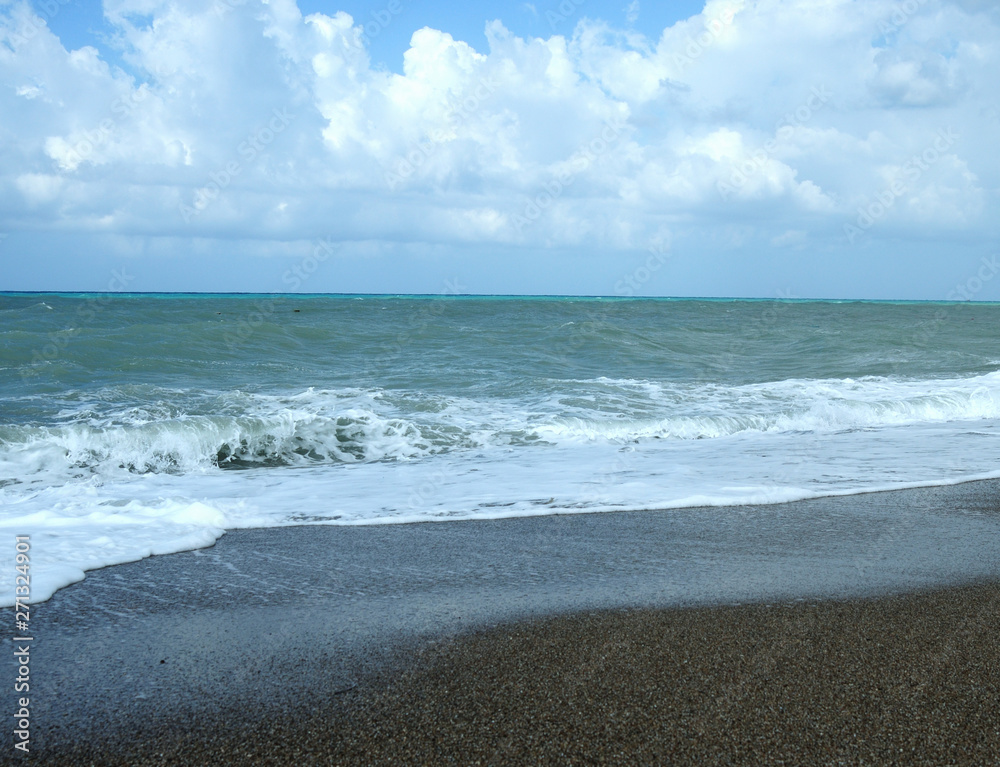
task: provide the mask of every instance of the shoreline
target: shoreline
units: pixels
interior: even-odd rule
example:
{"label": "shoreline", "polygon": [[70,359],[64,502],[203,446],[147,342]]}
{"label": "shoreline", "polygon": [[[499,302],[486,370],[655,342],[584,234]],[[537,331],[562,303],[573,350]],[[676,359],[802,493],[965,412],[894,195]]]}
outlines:
{"label": "shoreline", "polygon": [[59,746],[39,762],[65,765],[258,764],[527,764],[857,764],[896,765],[989,764],[1000,760],[1000,732],[994,705],[1000,694],[1000,582],[873,598],[753,605],[595,611],[515,622],[423,642],[342,689],[316,678],[311,700],[283,711],[249,712],[235,699],[206,717],[175,717],[138,726],[128,738],[96,739]]}
{"label": "shoreline", "polygon": [[[589,667],[589,684],[608,687],[598,698],[637,718],[653,704],[636,684],[654,679],[682,690],[660,662],[685,647],[677,627],[703,639],[695,646],[737,654],[702,657],[702,666],[741,676],[734,658],[761,650],[760,636],[792,637],[782,644],[797,662],[785,683],[809,693],[809,657],[829,664],[832,653],[870,653],[859,631],[887,650],[881,663],[915,672],[935,657],[932,643],[960,625],[963,612],[979,616],[965,631],[986,638],[978,647],[962,639],[968,677],[987,681],[1000,664],[995,637],[1000,575],[1000,481],[795,502],[779,506],[597,514],[405,526],[272,528],[231,531],[213,547],[98,570],[36,607],[33,670],[37,674],[32,759],[51,764],[197,763],[213,752],[222,763],[291,763],[295,745],[318,757],[325,745],[346,765],[383,752],[387,763],[411,758],[388,747],[411,748],[414,760],[432,760],[425,737],[477,732],[447,747],[460,763],[503,734],[480,729],[492,709],[512,721],[546,710],[546,722],[586,744],[575,710],[565,708],[565,685]],[[649,662],[640,678],[627,674],[629,648],[643,648]],[[856,684],[885,699],[855,662]],[[801,635],[802,616],[814,616],[817,634]],[[696,741],[703,745],[723,737],[710,727]],[[595,754],[613,741],[589,738]],[[795,655],[809,647],[828,648],[827,654]],[[711,709],[699,710],[699,726],[708,727]],[[720,679],[708,673],[703,698]],[[465,680],[459,689],[441,682],[452,678]],[[975,730],[991,749],[993,734]],[[587,721],[599,732],[597,708]],[[504,709],[511,694],[524,704]],[[470,725],[462,706],[478,711]],[[473,701],[461,689],[481,690]],[[437,726],[426,717],[444,711]],[[422,728],[406,729],[422,715]]]}

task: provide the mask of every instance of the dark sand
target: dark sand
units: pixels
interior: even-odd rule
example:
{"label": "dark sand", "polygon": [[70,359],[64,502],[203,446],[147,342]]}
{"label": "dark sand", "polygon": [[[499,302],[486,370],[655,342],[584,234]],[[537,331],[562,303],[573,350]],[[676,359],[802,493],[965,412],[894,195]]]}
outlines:
{"label": "dark sand", "polygon": [[1000,765],[1000,520],[997,481],[951,487],[724,511],[649,512],[378,528],[294,528],[228,533],[213,550],[150,559],[93,573],[37,609],[32,763],[47,764],[965,764]]}
{"label": "dark sand", "polygon": [[295,716],[255,718],[254,712],[234,710],[171,732],[165,721],[112,744],[89,743],[51,755],[59,764],[637,764],[850,764],[991,765],[1000,763],[1000,588],[982,585],[905,597],[807,604],[633,611],[587,614],[506,626],[424,647],[391,673],[384,669],[357,689],[316,699]]}

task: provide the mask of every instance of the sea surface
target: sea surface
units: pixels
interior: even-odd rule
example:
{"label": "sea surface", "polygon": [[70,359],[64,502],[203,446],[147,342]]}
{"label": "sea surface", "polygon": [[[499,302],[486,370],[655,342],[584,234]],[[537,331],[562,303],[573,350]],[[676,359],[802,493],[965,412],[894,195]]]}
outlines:
{"label": "sea surface", "polygon": [[[1000,477],[1000,304],[642,299],[330,296],[0,294],[0,543],[0,567],[13,571],[14,535],[31,535],[33,601],[42,601],[89,569],[212,544],[226,529],[310,524],[369,525],[541,515],[759,504]],[[14,604],[13,590],[6,589],[0,604]]]}

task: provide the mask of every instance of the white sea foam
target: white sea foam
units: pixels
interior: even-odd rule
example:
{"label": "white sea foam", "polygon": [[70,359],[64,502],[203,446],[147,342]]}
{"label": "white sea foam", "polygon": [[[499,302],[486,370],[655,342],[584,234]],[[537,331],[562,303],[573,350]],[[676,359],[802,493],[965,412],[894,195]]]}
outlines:
{"label": "white sea foam", "polygon": [[[1000,412],[1000,374],[937,380],[789,380],[740,386],[611,379],[554,382],[526,396],[447,396],[394,391],[308,389],[294,394],[203,393],[183,401],[168,393],[144,393],[144,404],[110,391],[65,406],[55,424],[0,426],[0,527],[10,536],[32,533],[32,600],[41,601],[93,568],[212,544],[227,528],[300,524],[374,524],[640,509],[783,502],[803,498],[997,476],[995,422]],[[0,553],[0,567],[12,566],[13,546]]]}

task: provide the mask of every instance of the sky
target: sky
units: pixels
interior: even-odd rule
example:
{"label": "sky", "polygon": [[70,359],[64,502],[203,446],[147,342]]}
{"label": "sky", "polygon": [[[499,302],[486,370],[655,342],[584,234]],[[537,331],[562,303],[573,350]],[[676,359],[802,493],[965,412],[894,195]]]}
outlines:
{"label": "sky", "polygon": [[0,290],[492,294],[959,300],[1000,300],[1000,4],[992,0],[564,0],[455,4],[431,0],[80,0],[0,1]]}

